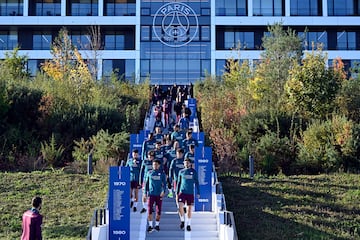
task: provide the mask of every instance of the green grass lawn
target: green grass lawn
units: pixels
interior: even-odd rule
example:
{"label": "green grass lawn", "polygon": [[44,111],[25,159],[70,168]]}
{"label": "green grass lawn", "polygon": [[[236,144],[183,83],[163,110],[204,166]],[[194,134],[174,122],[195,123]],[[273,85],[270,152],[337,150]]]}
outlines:
{"label": "green grass lawn", "polygon": [[302,176],[293,176],[287,177],[283,176],[270,178],[258,178],[251,180],[247,178],[233,177],[223,177],[219,179],[223,184],[223,189],[226,197],[227,209],[234,212],[238,235],[240,240],[255,239],[360,239],[360,175],[344,174],[336,174],[334,175]]}
{"label": "green grass lawn", "polygon": [[38,195],[43,198],[43,203],[41,212],[44,216],[43,227],[43,235],[44,239],[84,239],[87,234],[88,229],[93,212],[95,208],[104,206],[106,196],[108,181],[108,176],[97,176],[96,178],[85,175],[69,174],[48,171],[50,172],[16,173],[0,173],[0,213],[0,239],[19,239],[21,234],[21,219],[23,212],[31,207],[31,200],[33,196]]}

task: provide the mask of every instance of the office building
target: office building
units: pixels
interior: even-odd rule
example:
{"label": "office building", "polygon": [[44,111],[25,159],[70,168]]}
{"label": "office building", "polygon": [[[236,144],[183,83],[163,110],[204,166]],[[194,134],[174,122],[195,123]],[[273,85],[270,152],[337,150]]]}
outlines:
{"label": "office building", "polygon": [[[28,55],[28,69],[34,76],[41,62],[52,57],[50,50],[50,45],[62,27],[66,27],[73,42],[81,51],[83,57],[89,61],[96,61],[98,78],[107,77],[116,69],[118,74],[129,80],[139,82],[150,76],[151,84],[185,84],[204,78],[207,74],[221,75],[226,59],[231,57],[245,59],[249,59],[250,63],[260,58],[262,39],[267,30],[267,26],[279,21],[285,26],[289,26],[302,34],[307,29],[304,44],[304,50],[311,50],[312,42],[321,43],[330,60],[338,57],[342,58],[347,67],[352,66],[360,57],[360,0],[195,0],[173,1],[149,0],[0,0],[0,58],[4,58],[4,53],[18,45],[21,49],[19,53]],[[95,52],[91,49],[89,29],[99,26],[101,34],[101,48]],[[240,51],[231,50],[240,45]]]}

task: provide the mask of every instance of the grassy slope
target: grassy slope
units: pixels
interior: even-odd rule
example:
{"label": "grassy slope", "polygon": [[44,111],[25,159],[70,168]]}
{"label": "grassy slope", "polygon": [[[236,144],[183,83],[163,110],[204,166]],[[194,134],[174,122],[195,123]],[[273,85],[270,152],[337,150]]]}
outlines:
{"label": "grassy slope", "polygon": [[95,208],[104,206],[107,188],[108,176],[98,176],[97,181],[85,175],[66,174],[57,172],[34,172],[32,173],[0,173],[0,213],[0,239],[19,239],[21,232],[21,219],[22,213],[30,207],[32,197],[39,194],[43,199],[43,204],[41,212],[44,216],[43,233],[44,239],[84,239],[87,233],[91,217]]}
{"label": "grassy slope", "polygon": [[234,212],[239,239],[243,240],[250,239],[351,239],[360,239],[360,175],[340,174],[334,175],[304,176],[281,177],[257,179],[253,180],[236,177],[225,177],[221,178],[226,199],[227,207],[229,210]]}

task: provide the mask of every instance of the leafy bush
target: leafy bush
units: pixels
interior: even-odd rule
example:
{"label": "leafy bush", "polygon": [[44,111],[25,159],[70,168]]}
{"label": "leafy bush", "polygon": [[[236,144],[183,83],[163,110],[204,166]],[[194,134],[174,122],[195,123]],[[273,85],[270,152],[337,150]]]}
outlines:
{"label": "leafy bush", "polygon": [[331,120],[321,121],[315,121],[311,124],[308,127],[303,133],[302,141],[299,145],[299,149],[298,162],[299,166],[309,173],[328,172],[336,171],[341,167],[346,169],[344,170],[350,170],[348,161],[351,159],[356,158],[358,142],[357,138],[358,134],[354,129],[358,129],[357,128],[352,121],[340,116],[334,116]]}
{"label": "leafy bush", "polygon": [[270,132],[259,138],[257,143],[255,147],[254,158],[258,169],[263,173],[271,175],[277,174],[280,172],[287,174],[291,174],[291,165],[293,157],[292,154],[290,142],[287,137],[279,138],[274,132]]}

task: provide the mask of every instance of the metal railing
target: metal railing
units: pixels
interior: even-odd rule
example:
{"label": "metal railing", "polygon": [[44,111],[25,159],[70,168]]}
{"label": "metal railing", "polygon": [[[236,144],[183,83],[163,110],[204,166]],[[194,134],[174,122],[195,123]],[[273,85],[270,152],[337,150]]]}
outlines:
{"label": "metal railing", "polygon": [[94,227],[98,227],[98,226],[107,224],[106,219],[107,219],[106,212],[106,208],[102,208],[98,209],[95,209],[93,215],[91,219],[91,221],[87,235],[86,240],[91,240],[92,236],[92,228]]}

